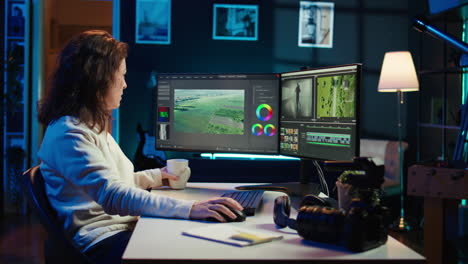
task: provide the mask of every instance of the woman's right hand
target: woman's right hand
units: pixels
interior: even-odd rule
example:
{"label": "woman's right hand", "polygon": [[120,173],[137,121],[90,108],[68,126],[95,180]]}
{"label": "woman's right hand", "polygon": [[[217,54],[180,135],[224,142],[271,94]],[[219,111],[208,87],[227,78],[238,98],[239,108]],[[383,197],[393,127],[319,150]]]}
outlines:
{"label": "woman's right hand", "polygon": [[235,209],[241,211],[244,209],[238,202],[231,198],[225,197],[216,197],[203,201],[198,201],[194,203],[191,209],[190,214],[190,219],[195,219],[204,220],[210,217],[214,218],[221,222],[225,222],[227,221],[217,212],[221,212],[231,218],[235,220],[236,216],[229,208]]}

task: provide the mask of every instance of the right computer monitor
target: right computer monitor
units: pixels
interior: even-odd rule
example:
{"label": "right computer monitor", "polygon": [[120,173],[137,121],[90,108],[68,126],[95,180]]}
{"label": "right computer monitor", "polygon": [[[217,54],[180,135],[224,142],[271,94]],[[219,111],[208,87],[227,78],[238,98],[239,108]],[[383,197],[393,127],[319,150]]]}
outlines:
{"label": "right computer monitor", "polygon": [[284,155],[323,160],[350,160],[359,155],[359,99],[361,64],[351,64],[281,73],[280,135],[279,153]]}

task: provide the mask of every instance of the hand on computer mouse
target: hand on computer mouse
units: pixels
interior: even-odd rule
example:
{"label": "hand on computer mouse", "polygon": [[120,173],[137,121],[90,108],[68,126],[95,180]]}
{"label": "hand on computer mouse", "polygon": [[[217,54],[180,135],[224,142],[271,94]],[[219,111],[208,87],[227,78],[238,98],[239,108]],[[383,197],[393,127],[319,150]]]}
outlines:
{"label": "hand on computer mouse", "polygon": [[[225,221],[222,222],[242,222],[246,220],[246,216],[244,212],[234,209],[229,208],[229,210],[237,216],[234,218],[232,218],[221,212],[217,212],[224,218]],[[212,217],[208,217],[206,220],[208,221],[219,222],[218,219]]]}
{"label": "hand on computer mouse", "polygon": [[216,197],[211,199],[203,201],[198,201],[194,203],[191,209],[189,218],[194,219],[205,220],[211,218],[220,222],[226,222],[226,215],[228,219],[236,219],[240,216],[233,211],[242,211],[243,208],[238,202],[231,198],[223,197]]}

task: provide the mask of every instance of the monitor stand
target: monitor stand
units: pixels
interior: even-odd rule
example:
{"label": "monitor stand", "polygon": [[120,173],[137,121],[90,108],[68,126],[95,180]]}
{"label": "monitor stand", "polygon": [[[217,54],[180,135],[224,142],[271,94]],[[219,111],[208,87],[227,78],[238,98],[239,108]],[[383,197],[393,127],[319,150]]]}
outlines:
{"label": "monitor stand", "polygon": [[300,163],[300,175],[299,182],[294,182],[276,183],[256,185],[245,185],[237,186],[236,189],[241,190],[263,190],[278,191],[283,192],[287,194],[291,197],[297,197],[301,198],[308,194],[318,195],[322,191],[320,185],[316,183],[311,182],[312,177],[316,171],[313,163],[314,159],[309,159],[301,158]]}

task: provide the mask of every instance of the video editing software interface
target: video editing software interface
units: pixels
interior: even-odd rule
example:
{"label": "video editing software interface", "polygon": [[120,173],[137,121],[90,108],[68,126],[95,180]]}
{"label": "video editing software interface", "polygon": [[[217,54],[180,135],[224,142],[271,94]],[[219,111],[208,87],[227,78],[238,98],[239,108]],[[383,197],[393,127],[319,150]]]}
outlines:
{"label": "video editing software interface", "polygon": [[359,115],[359,94],[361,64],[356,64],[285,73],[281,73],[281,101],[280,124],[280,154],[284,155],[327,160],[350,160],[354,157],[359,155],[358,119]]}
{"label": "video editing software interface", "polygon": [[157,78],[156,137],[156,148],[166,150],[189,151],[231,152],[242,153],[277,154],[279,141],[278,131],[279,119],[279,81],[279,75],[275,74],[159,74]]}

